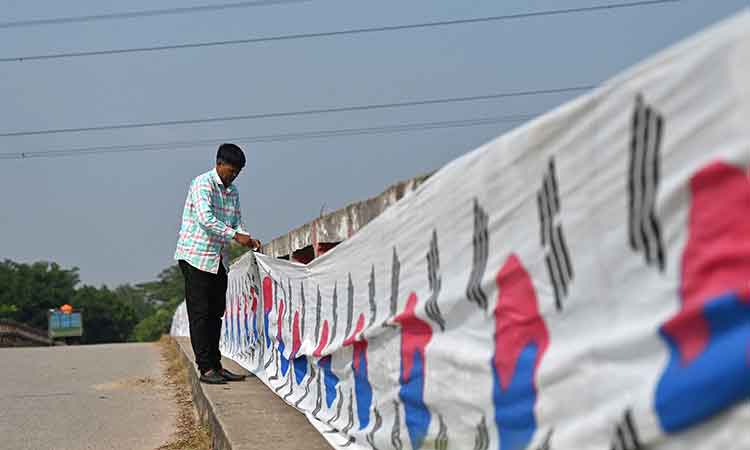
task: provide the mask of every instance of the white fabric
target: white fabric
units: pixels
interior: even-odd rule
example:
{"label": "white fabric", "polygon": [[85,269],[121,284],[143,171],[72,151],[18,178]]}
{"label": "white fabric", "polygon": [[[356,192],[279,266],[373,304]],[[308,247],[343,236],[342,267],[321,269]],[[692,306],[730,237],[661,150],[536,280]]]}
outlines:
{"label": "white fabric", "polygon": [[186,303],[183,301],[177,308],[173,316],[173,319],[171,324],[170,333],[171,336],[188,337],[190,336],[189,324],[188,319]]}
{"label": "white fabric", "polygon": [[[455,160],[344,243],[306,266],[260,255],[245,255],[231,270],[221,348],[309,418],[335,448],[542,449],[749,449],[750,445],[750,229],[745,225],[750,209],[750,15],[744,13],[646,61],[586,95]],[[186,316],[182,308],[176,313],[172,333],[185,333]],[[291,355],[300,374],[284,366]],[[329,354],[333,372],[322,369]]]}

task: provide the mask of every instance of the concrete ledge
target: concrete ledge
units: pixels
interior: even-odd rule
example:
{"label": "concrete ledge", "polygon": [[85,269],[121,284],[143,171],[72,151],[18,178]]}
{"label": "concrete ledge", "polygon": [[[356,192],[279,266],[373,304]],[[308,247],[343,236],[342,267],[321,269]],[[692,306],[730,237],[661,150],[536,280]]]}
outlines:
{"label": "concrete ledge", "polygon": [[[294,253],[309,246],[315,247],[320,243],[336,243],[344,241],[402,198],[407,193],[415,190],[433,174],[429,173],[392,185],[378,195],[368,199],[352,203],[347,206],[321,216],[297,228],[266,243],[262,248],[261,253],[274,257],[288,257],[293,259]],[[315,248],[315,257],[319,256]]]}
{"label": "concrete ledge", "polygon": [[46,331],[34,328],[24,324],[7,319],[0,319],[0,347],[9,346],[36,345],[50,346],[59,345],[65,345],[65,342],[57,342],[47,336]]}
{"label": "concrete ledge", "polygon": [[[207,385],[200,382],[189,338],[183,337],[175,337],[180,354],[188,369],[188,377],[191,385],[194,402],[202,422],[208,426],[211,434],[213,450],[254,450],[258,449],[295,450],[301,449],[318,450],[331,450],[327,442],[299,411],[288,405],[257,378],[251,375],[243,382],[229,383],[225,385]],[[250,374],[233,361],[223,357],[222,365],[235,373]]]}

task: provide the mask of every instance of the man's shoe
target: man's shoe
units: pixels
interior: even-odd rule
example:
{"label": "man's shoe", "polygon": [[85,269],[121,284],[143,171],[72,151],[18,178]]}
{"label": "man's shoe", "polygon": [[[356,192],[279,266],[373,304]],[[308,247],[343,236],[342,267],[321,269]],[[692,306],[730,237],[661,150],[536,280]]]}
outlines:
{"label": "man's shoe", "polygon": [[229,381],[243,381],[246,379],[246,375],[243,375],[235,374],[223,368],[219,370],[220,375],[224,380]]}
{"label": "man's shoe", "polygon": [[222,374],[216,370],[212,369],[200,375],[200,381],[207,384],[226,384],[226,381]]}

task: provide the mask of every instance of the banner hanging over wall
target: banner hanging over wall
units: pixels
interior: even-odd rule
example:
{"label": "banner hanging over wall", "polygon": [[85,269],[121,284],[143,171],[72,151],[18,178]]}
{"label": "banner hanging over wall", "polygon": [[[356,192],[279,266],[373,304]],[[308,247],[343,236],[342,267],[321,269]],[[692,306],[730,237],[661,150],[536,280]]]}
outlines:
{"label": "banner hanging over wall", "polygon": [[[750,14],[744,13],[668,50],[572,102],[452,162],[348,240],[307,266],[260,255],[247,255],[231,268],[221,352],[252,371],[283,399],[303,412],[336,449],[541,449],[750,449],[750,139]],[[181,307],[175,315],[172,334],[188,334],[186,311]]]}

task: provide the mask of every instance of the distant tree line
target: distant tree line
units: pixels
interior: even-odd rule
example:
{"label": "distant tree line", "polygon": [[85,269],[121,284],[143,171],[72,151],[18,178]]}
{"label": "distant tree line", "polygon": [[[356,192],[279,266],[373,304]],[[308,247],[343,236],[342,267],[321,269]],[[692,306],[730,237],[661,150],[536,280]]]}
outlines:
{"label": "distant tree line", "polygon": [[184,291],[182,275],[176,265],[163,270],[155,281],[133,285],[125,284],[112,289],[106,286],[96,287],[85,284],[81,285],[77,268],[65,269],[53,262],[38,262],[27,264],[6,260],[0,262],[0,318],[11,319],[42,330],[47,329],[47,311],[68,303],[76,309],[83,309],[84,335],[80,342],[91,344],[98,343],[154,340],[168,332],[174,310],[183,299]]}
{"label": "distant tree line", "polygon": [[[125,284],[112,289],[106,286],[96,287],[80,283],[78,268],[65,269],[53,262],[37,262],[30,264],[19,263],[6,259],[0,263],[0,318],[11,319],[42,330],[47,330],[47,311],[67,303],[78,309],[83,309],[84,335],[81,342],[87,344],[135,341],[151,341],[159,339],[162,334],[168,333],[174,311],[184,298],[184,280],[177,264],[160,271],[155,281],[136,284]],[[230,249],[230,256],[233,261],[247,250],[243,247],[232,245]]]}

